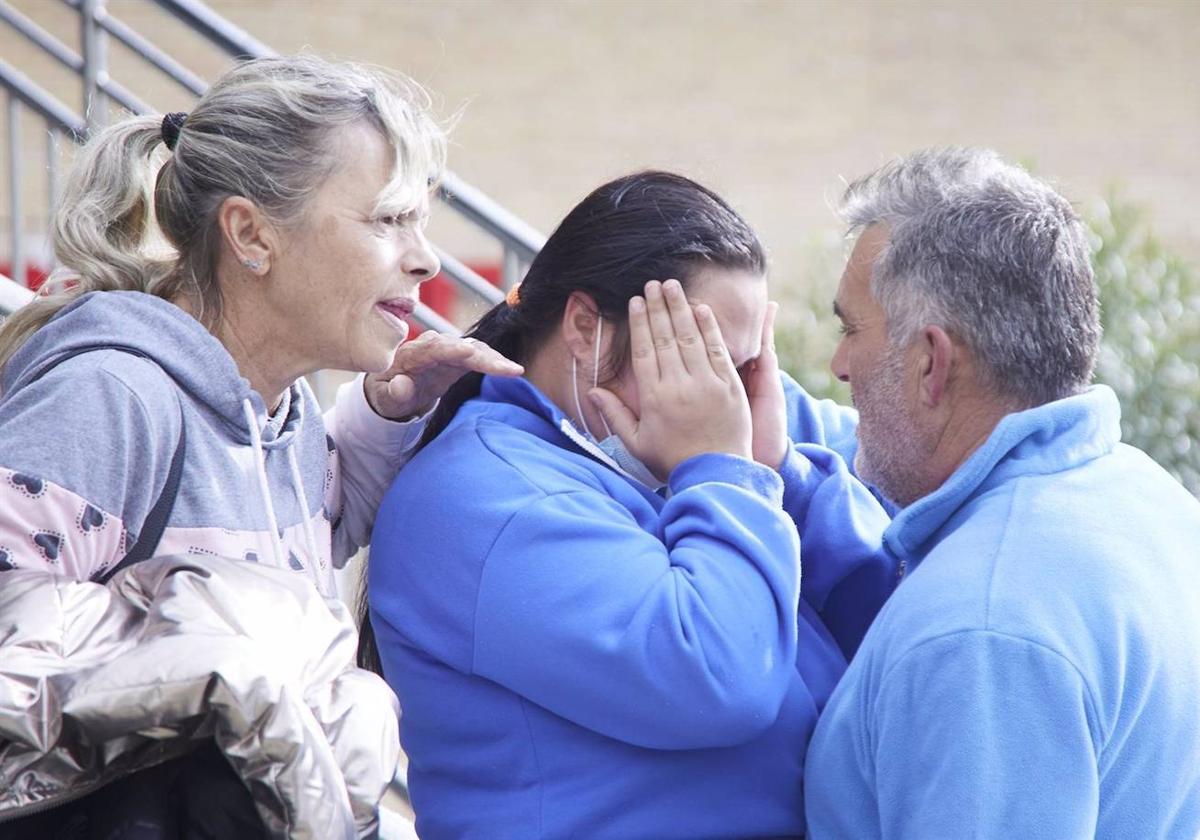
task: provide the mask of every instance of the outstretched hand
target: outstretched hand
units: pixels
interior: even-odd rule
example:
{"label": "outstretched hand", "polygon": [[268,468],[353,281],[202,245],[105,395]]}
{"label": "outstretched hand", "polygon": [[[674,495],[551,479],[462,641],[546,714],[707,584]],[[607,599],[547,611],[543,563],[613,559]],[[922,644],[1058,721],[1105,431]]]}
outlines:
{"label": "outstretched hand", "polygon": [[367,401],[378,415],[395,420],[405,420],[425,414],[454,382],[468,372],[505,376],[520,376],[523,372],[522,366],[508,359],[479,340],[452,336],[428,330],[415,339],[399,345],[388,371],[365,376],[364,388]]}
{"label": "outstretched hand", "polygon": [[628,305],[632,364],[640,402],[639,418],[613,392],[599,387],[588,394],[633,456],[639,459],[662,481],[679,463],[695,455],[711,452],[727,453],[750,458],[752,453],[751,413],[744,386],[732,361],[712,309],[704,305],[691,308],[678,281],[669,280],[665,283],[651,282],[645,286],[645,297],[633,297]]}

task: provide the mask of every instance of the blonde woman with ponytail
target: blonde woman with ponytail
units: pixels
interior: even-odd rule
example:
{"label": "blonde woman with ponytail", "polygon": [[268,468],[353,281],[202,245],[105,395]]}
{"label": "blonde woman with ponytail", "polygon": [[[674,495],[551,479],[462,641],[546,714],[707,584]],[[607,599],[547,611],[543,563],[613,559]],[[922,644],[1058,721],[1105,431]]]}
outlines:
{"label": "blonde woman with ponytail", "polygon": [[[106,784],[173,753],[144,754],[146,728],[195,744],[214,734],[221,753],[207,770],[157,774],[161,783],[208,791],[195,808],[214,820],[212,789],[184,782],[190,772],[211,780],[234,765],[262,820],[243,834],[228,826],[212,836],[349,836],[373,832],[379,779],[355,782],[354,769],[395,758],[394,702],[373,676],[345,671],[344,640],[343,614],[335,598],[333,571],[368,539],[380,497],[424,429],[424,416],[451,382],[467,371],[514,376],[522,369],[480,343],[429,334],[404,345],[419,285],[440,269],[423,231],[446,144],[422,90],[396,74],[304,56],[248,61],[219,80],[188,114],[132,118],[102,132],[80,151],[51,234],[59,267],[44,294],[0,327],[0,641],[0,694],[0,718],[26,723],[24,740],[0,726],[0,836],[17,836],[30,811]],[[303,376],[327,368],[361,371],[324,419]],[[290,727],[281,723],[288,695],[267,678],[290,657],[307,663],[280,685],[297,685],[305,697]],[[108,652],[86,666],[108,668],[103,694],[82,688],[72,661],[100,649]],[[253,668],[230,640],[252,637],[257,626],[280,651],[255,636]],[[216,680],[238,701],[217,703],[206,679]],[[85,642],[55,636],[91,621]],[[46,666],[35,652],[50,648],[72,651]],[[306,662],[309,643],[314,657],[334,655],[337,667]],[[155,598],[172,599],[167,631]],[[33,680],[38,689],[14,694],[3,687]],[[83,707],[91,726],[64,723]],[[330,736],[324,747],[310,744],[314,730]],[[90,819],[113,820],[110,802]],[[380,725],[362,723],[383,707]]]}

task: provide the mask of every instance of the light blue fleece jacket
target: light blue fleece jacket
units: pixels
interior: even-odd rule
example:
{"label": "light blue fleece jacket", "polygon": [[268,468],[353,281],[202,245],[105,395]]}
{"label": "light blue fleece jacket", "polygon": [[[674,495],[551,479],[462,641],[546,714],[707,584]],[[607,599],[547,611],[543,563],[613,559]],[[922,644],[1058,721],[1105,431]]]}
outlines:
{"label": "light blue fleece jacket", "polygon": [[900,512],[885,535],[886,544],[914,570],[879,615],[817,727],[806,773],[810,832],[815,839],[959,840],[963,838],[1195,840],[1200,834],[1200,503],[1140,451],[1119,443],[1119,406],[1112,391],[1099,385],[1086,393],[1006,417],[987,440],[937,491]]}
{"label": "light blue fleece jacket", "polygon": [[[563,431],[564,415],[526,380],[484,379],[481,396],[464,404],[445,431],[408,463],[383,501],[373,536],[369,572],[371,611],[386,676],[402,702],[401,727],[418,830],[423,838],[616,838],[638,840],[797,836],[803,834],[802,777],[805,748],[818,715],[871,617],[895,585],[895,564],[879,543],[888,520],[871,495],[849,475],[841,456],[818,445],[796,445],[778,472],[740,458],[714,454],[690,458],[671,472],[668,499],[626,478],[583,450]],[[816,404],[789,382],[792,433],[845,448],[853,438],[853,415],[828,404]]]}

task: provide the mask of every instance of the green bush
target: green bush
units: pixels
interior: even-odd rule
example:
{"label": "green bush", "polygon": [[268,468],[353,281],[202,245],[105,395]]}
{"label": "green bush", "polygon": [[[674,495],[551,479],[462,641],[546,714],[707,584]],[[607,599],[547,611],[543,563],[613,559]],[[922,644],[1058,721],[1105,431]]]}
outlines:
{"label": "green bush", "polygon": [[[1143,450],[1181,481],[1192,493],[1200,496],[1200,277],[1192,266],[1168,249],[1151,231],[1142,208],[1113,195],[1084,209],[1093,237],[1095,273],[1101,296],[1104,335],[1095,378],[1113,388],[1122,403],[1122,440]],[[782,366],[815,395],[849,403],[849,389],[832,377],[828,363],[838,338],[837,321],[830,310],[848,247],[836,234],[812,242],[807,276],[776,281],[774,292],[782,304],[776,338]]]}
{"label": "green bush", "polygon": [[1094,235],[1094,266],[1101,297],[1104,337],[1095,378],[1113,388],[1122,403],[1122,439],[1147,453],[1182,482],[1193,494],[1200,495],[1200,280],[1193,267],[1172,252],[1152,233],[1141,208],[1116,196],[1097,202],[1085,212]]}
{"label": "green bush", "polygon": [[814,396],[833,399],[844,404],[850,404],[850,388],[832,375],[829,363],[839,338],[838,320],[833,314],[832,305],[848,251],[847,244],[839,235],[831,234],[809,243],[807,269],[803,277],[772,280],[772,296],[781,303],[776,324],[776,345],[781,367],[792,375]]}

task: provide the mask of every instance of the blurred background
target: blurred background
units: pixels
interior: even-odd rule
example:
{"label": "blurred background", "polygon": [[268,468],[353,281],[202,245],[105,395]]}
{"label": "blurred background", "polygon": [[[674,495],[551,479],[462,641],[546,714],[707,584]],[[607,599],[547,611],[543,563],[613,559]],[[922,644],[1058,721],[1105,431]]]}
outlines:
{"label": "blurred background", "polygon": [[[830,304],[846,249],[831,209],[846,181],[919,146],[954,143],[990,146],[1052,181],[1078,206],[1093,227],[1107,338],[1097,377],[1116,388],[1125,406],[1126,436],[1172,470],[1194,493],[1200,491],[1200,234],[1191,209],[1200,189],[1200,2],[975,1],[659,0],[406,0],[210,0],[210,9],[268,47],[383,64],[406,72],[428,86],[453,131],[449,165],[458,176],[543,234],[592,187],[616,175],[651,166],[680,171],[719,191],[756,227],[771,253],[774,294],[783,303],[781,349],[788,367],[811,391],[849,399],[826,369],[835,339]],[[203,78],[211,80],[233,61],[154,0],[109,0],[102,8]],[[0,23],[0,58],[81,114],[80,78],[11,27]],[[192,95],[110,37],[106,59],[110,75],[155,110],[187,110]],[[454,213],[436,211],[430,234],[440,246],[486,278],[502,282],[504,255],[496,240]],[[20,177],[21,243],[32,283],[51,265],[43,242],[49,189],[45,177]],[[72,142],[49,143],[44,121],[24,114],[0,141],[7,162],[14,139],[23,149],[22,172],[65,166]],[[13,0],[0,4],[82,53],[79,0]],[[448,286],[430,288],[430,302],[461,328],[482,313],[484,301]],[[0,272],[11,273],[12,163],[0,194]]]}

